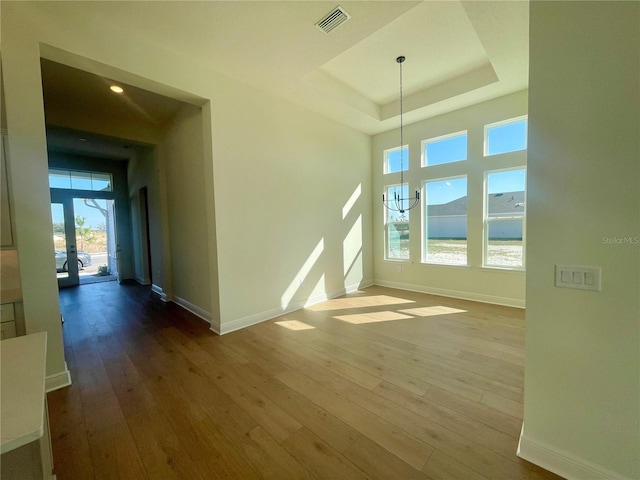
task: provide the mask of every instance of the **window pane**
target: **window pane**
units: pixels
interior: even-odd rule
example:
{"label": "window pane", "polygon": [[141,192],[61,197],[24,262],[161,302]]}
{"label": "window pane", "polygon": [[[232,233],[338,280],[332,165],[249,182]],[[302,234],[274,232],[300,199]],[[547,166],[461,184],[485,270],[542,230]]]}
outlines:
{"label": "window pane", "polygon": [[112,191],[111,184],[111,174],[95,173],[91,173],[92,183],[92,191]]}
{"label": "window pane", "polygon": [[71,188],[70,172],[68,171],[59,170],[51,169],[49,172],[49,184],[50,188],[62,188],[67,189]]}
{"label": "window pane", "polygon": [[467,177],[437,181],[427,182],[425,188],[426,193],[425,250],[425,261],[429,263],[437,263],[453,265],[467,265]]}
{"label": "window pane", "polygon": [[486,265],[492,266],[519,267],[523,267],[523,220],[497,220],[488,222],[488,229],[487,252]]}
{"label": "window pane", "polygon": [[91,174],[88,172],[71,172],[71,188],[77,190],[91,190]]}
{"label": "window pane", "polygon": [[467,133],[457,135],[444,138],[429,140],[425,143],[424,152],[425,162],[425,166],[431,166],[467,160]]}
{"label": "window pane", "polygon": [[[386,258],[406,260],[410,258],[409,253],[409,210],[402,213],[383,207],[385,209],[386,229],[387,233],[386,244]],[[397,208],[393,199],[396,194],[402,198],[408,198],[408,184],[404,184],[401,191],[400,186],[392,186],[387,188],[385,197],[387,202],[392,208]]]}
{"label": "window pane", "polygon": [[522,150],[527,149],[527,120],[523,119],[513,122],[491,127],[487,127],[486,142],[486,155],[492,155]]}
{"label": "window pane", "polygon": [[53,169],[49,169],[49,184],[50,188],[56,188],[80,190],[105,191],[112,191],[112,175],[108,173],[86,172]]}
{"label": "window pane", "polygon": [[525,169],[507,171],[491,173],[487,174],[487,189],[488,193],[487,206],[488,217],[503,216],[523,216],[525,211]]}
{"label": "window pane", "polygon": [[385,174],[394,173],[402,171],[407,171],[409,162],[409,154],[408,147],[404,146],[401,150],[399,147],[394,149],[384,151],[385,158],[384,171]]}
{"label": "window pane", "polygon": [[398,259],[407,260],[410,258],[409,253],[409,222],[398,222],[389,224],[388,227],[387,258],[392,259]]}

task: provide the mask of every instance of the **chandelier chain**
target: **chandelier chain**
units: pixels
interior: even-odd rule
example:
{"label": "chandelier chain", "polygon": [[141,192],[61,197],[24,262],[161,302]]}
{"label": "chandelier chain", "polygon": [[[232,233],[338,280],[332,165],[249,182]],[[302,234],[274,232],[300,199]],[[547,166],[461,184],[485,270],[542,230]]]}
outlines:
{"label": "chandelier chain", "polygon": [[404,182],[404,174],[403,176],[404,169],[403,162],[404,158],[404,147],[403,124],[403,69],[402,62],[403,61],[399,62],[400,80],[400,135],[401,171],[401,186]]}
{"label": "chandelier chain", "polygon": [[414,208],[419,204],[420,196],[420,191],[416,190],[414,197],[403,198],[402,193],[404,190],[404,128],[403,115],[404,111],[403,102],[403,68],[402,64],[405,60],[405,56],[400,56],[395,59],[399,64],[400,96],[400,183],[399,192],[394,190],[393,198],[386,199],[386,194],[382,195],[383,204],[389,211],[396,211],[400,213],[399,221],[406,221],[405,212]]}

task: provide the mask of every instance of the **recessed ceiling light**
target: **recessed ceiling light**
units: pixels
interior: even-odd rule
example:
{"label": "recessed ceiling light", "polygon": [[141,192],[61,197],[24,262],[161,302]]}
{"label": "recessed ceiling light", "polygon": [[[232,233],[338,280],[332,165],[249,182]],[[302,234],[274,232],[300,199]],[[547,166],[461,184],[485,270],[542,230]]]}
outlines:
{"label": "recessed ceiling light", "polygon": [[110,90],[114,92],[115,93],[122,94],[124,91],[122,87],[116,85],[112,85],[111,87],[110,85]]}

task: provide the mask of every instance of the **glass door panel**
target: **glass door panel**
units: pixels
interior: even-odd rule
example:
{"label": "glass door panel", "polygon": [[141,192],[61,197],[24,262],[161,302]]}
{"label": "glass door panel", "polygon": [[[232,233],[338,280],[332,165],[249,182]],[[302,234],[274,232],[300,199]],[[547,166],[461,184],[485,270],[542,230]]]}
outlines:
{"label": "glass door panel", "polygon": [[74,220],[73,215],[73,210],[71,202],[67,200],[57,202],[52,202],[51,207],[53,227],[53,232],[55,265],[59,287],[75,286],[79,284],[79,273],[76,249]]}
{"label": "glass door panel", "polygon": [[78,263],[81,277],[90,276],[106,276],[117,277],[118,273],[116,232],[115,225],[115,201],[110,199],[88,198],[73,198],[73,207],[75,214],[75,237],[78,250]]}

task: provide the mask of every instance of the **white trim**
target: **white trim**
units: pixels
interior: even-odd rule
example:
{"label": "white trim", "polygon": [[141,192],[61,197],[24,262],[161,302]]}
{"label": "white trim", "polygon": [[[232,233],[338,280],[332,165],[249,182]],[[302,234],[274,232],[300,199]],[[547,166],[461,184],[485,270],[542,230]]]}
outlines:
{"label": "white trim", "polygon": [[152,283],[151,288],[152,292],[158,294],[163,302],[165,302],[169,301],[166,294],[164,292],[162,288]]}
{"label": "white trim", "polygon": [[206,322],[211,324],[211,313],[193,304],[178,296],[173,296],[172,302],[187,310]]}
{"label": "white trim", "polygon": [[347,294],[360,289],[373,285],[372,281],[360,282],[362,283],[346,286],[345,288],[329,293],[324,293],[316,295],[300,301],[254,314],[224,323],[219,326],[219,331],[212,330],[221,335],[229,333],[266,321],[321,302]]}
{"label": "white trim", "polygon": [[152,285],[151,284],[151,282],[147,279],[148,280],[141,279],[137,277],[135,277],[134,280],[141,285],[146,286]]}
{"label": "white trim", "polygon": [[612,471],[569,453],[536,441],[528,437],[521,433],[517,451],[518,456],[547,470],[568,479],[611,480],[624,480],[629,478]]}
{"label": "white trim", "polygon": [[219,320],[212,320],[210,323],[210,330],[216,334],[219,335],[221,335],[221,331],[220,324]]}
{"label": "white trim", "polygon": [[373,284],[386,287],[422,293],[454,298],[473,301],[519,308],[525,308],[525,301],[520,299],[481,294],[423,286],[420,285],[406,284],[381,280],[374,280]]}
{"label": "white trim", "polygon": [[71,386],[72,382],[70,373],[65,362],[65,367],[64,371],[51,375],[47,376],[45,380],[45,391],[48,393],[52,391],[57,390],[64,387]]}

